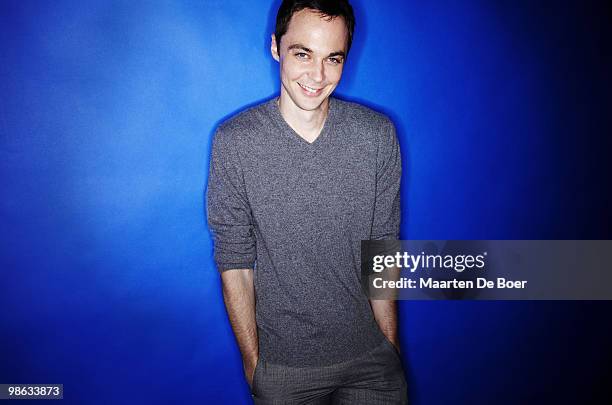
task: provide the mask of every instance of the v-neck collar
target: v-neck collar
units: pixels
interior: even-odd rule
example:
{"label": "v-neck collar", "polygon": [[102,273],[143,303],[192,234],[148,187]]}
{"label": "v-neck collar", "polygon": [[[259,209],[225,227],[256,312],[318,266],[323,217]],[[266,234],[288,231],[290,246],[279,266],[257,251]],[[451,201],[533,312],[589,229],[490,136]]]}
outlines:
{"label": "v-neck collar", "polygon": [[330,136],[332,129],[335,124],[335,119],[337,107],[337,103],[336,99],[330,96],[329,99],[329,110],[323,126],[317,138],[313,142],[309,142],[297,133],[287,122],[282,115],[278,103],[279,97],[272,98],[269,103],[269,108],[275,121],[284,132],[291,135],[291,137],[304,146],[314,148],[321,144],[325,143],[326,138]]}

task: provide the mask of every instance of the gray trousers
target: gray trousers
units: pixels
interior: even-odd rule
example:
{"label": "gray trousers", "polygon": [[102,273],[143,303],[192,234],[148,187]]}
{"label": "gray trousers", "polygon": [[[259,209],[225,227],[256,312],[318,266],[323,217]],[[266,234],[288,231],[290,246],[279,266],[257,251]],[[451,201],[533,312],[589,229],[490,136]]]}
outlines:
{"label": "gray trousers", "polygon": [[330,366],[297,368],[271,364],[259,359],[255,369],[252,387],[252,395],[255,405],[306,404],[312,405],[329,404],[376,405],[380,404],[391,405],[407,404],[407,386],[399,354],[389,340],[385,339],[381,344],[356,359]]}

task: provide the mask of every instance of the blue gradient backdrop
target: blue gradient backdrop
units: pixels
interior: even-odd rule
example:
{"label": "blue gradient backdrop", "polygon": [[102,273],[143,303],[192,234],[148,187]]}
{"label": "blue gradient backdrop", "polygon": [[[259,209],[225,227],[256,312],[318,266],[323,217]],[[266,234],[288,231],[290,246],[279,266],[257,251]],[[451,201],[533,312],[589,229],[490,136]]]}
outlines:
{"label": "blue gradient backdrop", "polygon": [[[5,1],[0,2],[0,227],[0,383],[63,383],[67,403],[190,403],[237,404],[250,402],[239,355],[223,307],[218,274],[214,270],[203,202],[212,131],[221,120],[253,103],[272,97],[278,89],[277,67],[267,51],[277,2],[228,0],[157,2],[107,1]],[[425,239],[610,239],[610,77],[610,9],[603,2],[503,1],[426,2],[354,0],[358,21],[355,43],[337,95],[365,103],[390,115],[397,125],[404,158],[402,237]],[[402,346],[413,404],[586,403],[605,391],[603,365],[610,365],[608,303],[402,302],[401,311]]]}

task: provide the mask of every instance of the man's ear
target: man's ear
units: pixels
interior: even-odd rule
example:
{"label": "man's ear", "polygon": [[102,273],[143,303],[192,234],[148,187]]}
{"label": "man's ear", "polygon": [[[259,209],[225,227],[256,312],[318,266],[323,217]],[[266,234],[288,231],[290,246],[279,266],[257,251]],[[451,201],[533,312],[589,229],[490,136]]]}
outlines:
{"label": "man's ear", "polygon": [[275,34],[272,34],[271,37],[271,46],[270,50],[273,57],[276,61],[280,61],[279,51],[278,46],[276,39]]}

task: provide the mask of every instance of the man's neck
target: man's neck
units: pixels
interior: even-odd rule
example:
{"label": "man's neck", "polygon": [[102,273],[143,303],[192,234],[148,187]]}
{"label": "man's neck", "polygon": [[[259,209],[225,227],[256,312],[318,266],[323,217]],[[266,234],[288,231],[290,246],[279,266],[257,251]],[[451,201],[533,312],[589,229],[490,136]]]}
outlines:
{"label": "man's neck", "polygon": [[314,142],[318,137],[322,130],[329,112],[329,98],[324,101],[318,109],[310,111],[303,110],[296,106],[288,96],[284,97],[282,93],[278,101],[279,109],[283,118],[294,131],[301,137],[310,143]]}

